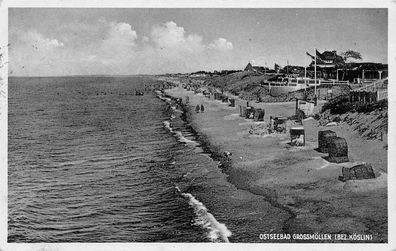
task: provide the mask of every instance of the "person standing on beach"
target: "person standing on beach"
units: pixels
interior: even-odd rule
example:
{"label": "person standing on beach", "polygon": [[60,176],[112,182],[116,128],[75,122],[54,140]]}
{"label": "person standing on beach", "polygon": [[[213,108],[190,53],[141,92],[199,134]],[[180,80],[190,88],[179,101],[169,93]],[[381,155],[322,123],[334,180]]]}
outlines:
{"label": "person standing on beach", "polygon": [[204,107],[202,103],[201,105],[201,111],[203,114],[204,111]]}
{"label": "person standing on beach", "polygon": [[197,104],[195,109],[196,113],[199,113],[200,111],[200,106]]}

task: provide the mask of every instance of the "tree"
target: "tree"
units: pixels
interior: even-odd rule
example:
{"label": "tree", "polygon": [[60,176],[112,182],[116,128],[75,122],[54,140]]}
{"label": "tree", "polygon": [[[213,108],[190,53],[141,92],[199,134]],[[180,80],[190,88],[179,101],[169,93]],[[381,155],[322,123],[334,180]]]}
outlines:
{"label": "tree", "polygon": [[341,55],[346,63],[347,59],[351,59],[350,58],[358,60],[362,60],[362,57],[360,52],[355,51],[351,50],[347,50],[347,51],[342,53]]}
{"label": "tree", "polygon": [[343,81],[345,76],[347,66],[346,63],[348,59],[351,59],[362,60],[362,57],[360,52],[355,51],[351,50],[344,51],[346,52],[341,53],[341,55],[344,61],[344,69],[342,77]]}

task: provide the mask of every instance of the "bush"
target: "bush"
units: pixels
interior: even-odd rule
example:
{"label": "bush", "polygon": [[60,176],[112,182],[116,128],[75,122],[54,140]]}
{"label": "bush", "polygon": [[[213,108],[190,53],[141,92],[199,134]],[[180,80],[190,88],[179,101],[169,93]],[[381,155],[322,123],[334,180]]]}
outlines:
{"label": "bush", "polygon": [[378,102],[366,103],[362,103],[360,102],[356,104],[355,108],[356,112],[364,113],[368,113],[378,109],[381,110],[388,107],[388,103],[387,100],[382,100]]}
{"label": "bush", "polygon": [[337,117],[334,117],[333,122],[337,122],[337,123],[341,122],[341,118],[339,116],[335,116]]}
{"label": "bush", "polygon": [[330,110],[332,114],[335,113],[340,112],[339,114],[350,109],[349,104],[349,96],[343,95],[344,96],[339,96],[334,98],[330,100],[322,106],[321,112],[323,112],[327,110]]}
{"label": "bush", "polygon": [[383,100],[376,102],[367,103],[359,102],[350,102],[349,100],[349,96],[340,96],[335,98],[324,104],[321,110],[322,113],[326,111],[326,110],[330,110],[330,113],[334,115],[335,114],[343,114],[349,112],[351,112],[368,113],[378,109],[380,110],[388,108],[388,104],[387,100]]}

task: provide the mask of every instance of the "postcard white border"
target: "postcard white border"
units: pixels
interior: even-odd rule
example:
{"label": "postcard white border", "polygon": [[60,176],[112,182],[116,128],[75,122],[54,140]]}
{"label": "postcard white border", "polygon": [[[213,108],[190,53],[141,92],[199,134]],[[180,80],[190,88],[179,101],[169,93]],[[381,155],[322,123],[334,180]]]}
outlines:
{"label": "postcard white border", "polygon": [[[194,243],[97,243],[62,243],[50,244],[46,243],[26,244],[7,243],[7,97],[0,96],[0,251],[46,250],[93,250],[97,251],[106,250],[198,250],[248,250],[293,250],[297,249],[306,250],[339,250],[346,249],[350,251],[371,250],[396,250],[396,233],[395,229],[396,203],[395,160],[396,156],[395,139],[395,123],[396,101],[395,97],[396,45],[396,0],[386,0],[382,1],[337,0],[330,1],[318,0],[302,0],[298,1],[288,0],[279,1],[273,0],[262,1],[230,0],[205,0],[201,1],[183,0],[140,0],[136,1],[118,0],[101,1],[97,0],[55,0],[51,1],[39,0],[35,1],[23,0],[0,0],[0,46],[8,45],[8,8],[93,8],[388,8],[388,54],[389,76],[389,105],[388,164],[388,244],[270,244],[262,243],[246,244],[242,243],[232,244]],[[3,79],[6,95],[7,93],[7,67],[3,67],[0,71],[0,75]],[[5,60],[9,59],[5,54]]]}

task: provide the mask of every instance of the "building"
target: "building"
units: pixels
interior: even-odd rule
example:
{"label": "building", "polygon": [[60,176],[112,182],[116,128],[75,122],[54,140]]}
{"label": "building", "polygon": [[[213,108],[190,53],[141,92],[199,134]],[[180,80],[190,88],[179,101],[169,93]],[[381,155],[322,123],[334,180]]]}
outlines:
{"label": "building", "polygon": [[[320,68],[333,68],[342,67],[345,63],[345,62],[342,56],[338,55],[336,51],[335,50],[331,51],[325,51],[322,53],[316,50],[316,66]],[[307,55],[311,57],[312,61],[310,65],[312,67],[314,67],[315,63],[315,57],[310,54],[307,51]]]}
{"label": "building", "polygon": [[[385,78],[388,74],[388,65],[386,64],[361,62],[346,63],[342,56],[338,55],[336,51],[325,51],[322,53],[316,50],[316,70],[318,79],[319,78],[341,80],[346,80],[350,82],[358,82],[362,80],[372,81],[372,80]],[[311,57],[312,61],[307,69],[309,77],[314,77],[315,63],[315,56],[313,56],[307,52],[307,55]]]}
{"label": "building", "polygon": [[253,65],[249,62],[245,68],[244,71],[259,73],[263,74],[266,73],[269,69],[269,68],[261,66],[251,66]]}

